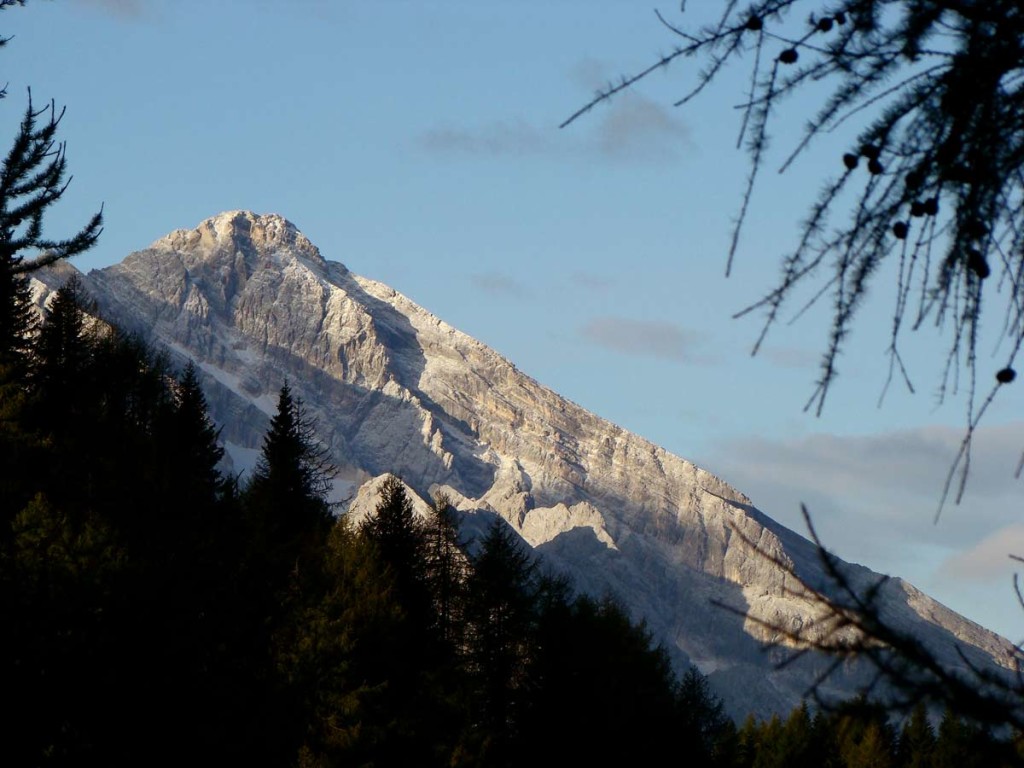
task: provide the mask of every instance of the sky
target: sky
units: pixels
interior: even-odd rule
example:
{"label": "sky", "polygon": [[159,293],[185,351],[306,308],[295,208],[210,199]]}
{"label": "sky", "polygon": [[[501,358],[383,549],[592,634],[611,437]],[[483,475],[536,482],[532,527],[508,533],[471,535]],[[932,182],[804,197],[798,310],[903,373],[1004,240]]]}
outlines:
{"label": "sky", "polygon": [[[948,338],[928,325],[906,337],[904,347],[915,392],[893,385],[880,405],[896,281],[883,271],[864,305],[821,416],[806,412],[830,321],[827,305],[784,316],[757,357],[750,354],[761,328],[760,316],[732,317],[771,289],[803,215],[825,178],[838,171],[849,136],[839,132],[816,144],[784,175],[774,171],[799,139],[814,93],[785,103],[729,279],[725,275],[726,253],[749,165],[737,145],[746,69],[738,68],[685,107],[671,106],[691,86],[698,62],[682,59],[564,129],[557,127],[604,84],[643,68],[677,41],[652,13],[656,7],[681,24],[699,25],[718,4],[712,0],[642,4],[618,0],[358,0],[31,0],[0,14],[0,33],[13,38],[0,54],[9,97],[0,104],[0,138],[6,143],[28,101],[67,108],[60,128],[73,181],[47,222],[49,236],[68,235],[102,205],[106,226],[98,247],[74,261],[83,271],[112,264],[174,229],[189,228],[224,210],[246,209],[288,217],[330,259],[395,288],[446,321],[496,349],[523,371],[576,403],[722,476],[778,521],[805,533],[799,507],[805,502],[825,545],[848,560],[906,578],[954,609],[1016,641],[1024,639],[1024,612],[1013,593],[1011,552],[1024,554],[1024,481],[1013,477],[1024,447],[1024,381],[1003,388],[977,433],[966,496],[935,519],[943,484],[964,433],[967,403],[962,395],[937,399]],[[1006,350],[985,336],[977,369],[984,383],[1004,364]],[[991,335],[1002,318],[991,317],[983,329]]]}

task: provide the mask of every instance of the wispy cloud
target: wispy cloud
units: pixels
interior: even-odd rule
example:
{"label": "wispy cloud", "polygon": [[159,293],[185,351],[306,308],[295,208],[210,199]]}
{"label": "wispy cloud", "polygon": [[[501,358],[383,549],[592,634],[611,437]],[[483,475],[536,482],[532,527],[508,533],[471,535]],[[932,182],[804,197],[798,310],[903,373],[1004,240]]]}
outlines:
{"label": "wispy cloud", "polygon": [[969,549],[947,559],[940,568],[940,578],[995,584],[1005,584],[1015,570],[1020,570],[1020,563],[1012,560],[1009,555],[1024,556],[1024,523],[1014,523],[999,530],[986,537]]}
{"label": "wispy cloud", "polygon": [[119,17],[127,19],[134,19],[141,18],[144,10],[143,5],[143,0],[74,0],[78,5],[91,8],[112,14]]}
{"label": "wispy cloud", "polygon": [[755,504],[775,519],[802,531],[800,504],[805,502],[826,544],[836,547],[841,556],[867,561],[886,560],[897,564],[908,542],[945,551],[944,557],[980,542],[986,534],[1016,522],[1024,495],[1024,484],[1013,477],[1024,434],[1024,423],[979,428],[976,433],[967,492],[961,505],[948,504],[937,525],[934,521],[943,485],[964,433],[954,427],[931,427],[862,436],[813,435],[784,441],[758,437],[725,441],[705,460],[705,466],[751,496]]}
{"label": "wispy cloud", "polygon": [[694,351],[701,341],[700,334],[668,322],[638,320],[611,316],[594,317],[579,329],[580,337],[619,354],[656,358],[683,363],[708,362],[707,358]]}
{"label": "wispy cloud", "polygon": [[689,146],[689,132],[684,123],[664,106],[639,94],[625,93],[595,114],[590,124],[567,131],[560,131],[553,125],[542,127],[520,118],[497,121],[474,127],[447,125],[433,127],[417,137],[419,146],[426,151],[439,154],[526,157],[579,157],[621,162],[664,162],[678,157],[680,149]]}
{"label": "wispy cloud", "polygon": [[496,296],[515,298],[523,298],[528,292],[525,285],[513,277],[502,273],[490,272],[472,274],[468,277],[471,283],[475,288],[491,295]]}
{"label": "wispy cloud", "polygon": [[624,93],[619,96],[599,118],[594,135],[595,147],[601,155],[611,159],[648,161],[669,160],[677,157],[679,148],[690,145],[689,131],[679,118],[672,114],[665,106],[636,93]]}
{"label": "wispy cloud", "polygon": [[555,135],[544,132],[522,120],[494,122],[473,131],[449,126],[431,128],[419,137],[419,144],[430,152],[487,155],[530,155],[547,154],[559,150]]}
{"label": "wispy cloud", "polygon": [[803,369],[816,367],[821,361],[821,353],[800,348],[779,346],[781,347],[766,347],[757,353],[777,367],[786,368],[798,368]]}
{"label": "wispy cloud", "polygon": [[596,292],[604,292],[613,287],[614,283],[610,278],[594,273],[583,271],[575,271],[569,276],[569,281],[573,286],[582,288]]}
{"label": "wispy cloud", "polygon": [[979,429],[976,433],[970,477],[963,503],[946,507],[937,525],[934,520],[941,489],[964,432],[954,427],[933,427],[861,436],[814,435],[792,440],[753,438],[724,442],[700,463],[751,497],[754,504],[774,519],[806,535],[799,504],[806,504],[823,543],[843,559],[864,564],[880,572],[905,577],[949,606],[1011,638],[1020,635],[1020,617],[1010,587],[1010,574],[1015,570],[1008,554],[1024,554],[1024,526],[1020,521],[1024,483],[1013,476],[1024,438],[1024,421]]}

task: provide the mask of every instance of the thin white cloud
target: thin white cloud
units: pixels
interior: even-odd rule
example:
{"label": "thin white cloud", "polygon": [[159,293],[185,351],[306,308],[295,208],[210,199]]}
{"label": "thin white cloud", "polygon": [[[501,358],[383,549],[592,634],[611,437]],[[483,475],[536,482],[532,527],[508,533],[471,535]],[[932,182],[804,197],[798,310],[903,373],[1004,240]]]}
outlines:
{"label": "thin white cloud", "polygon": [[932,427],[862,436],[813,435],[796,439],[776,440],[760,437],[723,442],[699,463],[752,498],[753,503],[772,518],[806,535],[799,504],[805,503],[823,543],[842,558],[865,565],[877,571],[906,578],[947,605],[1011,638],[1021,635],[1021,614],[1010,587],[1011,574],[1024,568],[1009,561],[1009,553],[1024,554],[1024,525],[1020,524],[1024,498],[1024,480],[1015,479],[1014,472],[1024,440],[1024,421],[1001,425],[983,426],[977,431],[967,492],[960,506],[948,504],[937,524],[934,519],[942,487],[964,431],[951,427]]}
{"label": "thin white cloud", "polygon": [[1021,570],[1021,563],[1011,559],[1010,555],[1024,556],[1024,523],[1014,523],[999,530],[986,537],[972,547],[949,558],[942,565],[939,572],[940,578],[995,584],[1005,584],[1011,577],[1013,572]]}
{"label": "thin white cloud", "polygon": [[608,86],[612,70],[608,61],[594,57],[583,57],[569,71],[570,80],[581,87],[595,92],[602,90]]}
{"label": "thin white cloud", "polygon": [[684,123],[665,106],[636,93],[624,93],[594,115],[593,121],[570,131],[559,131],[554,125],[542,127],[521,119],[497,121],[473,128],[448,125],[433,127],[419,136],[417,142],[421,148],[431,153],[488,156],[585,158],[621,162],[664,162],[678,157],[680,149],[690,146],[689,132]]}
{"label": "thin white cloud", "polygon": [[556,152],[558,148],[553,134],[548,134],[521,120],[495,122],[474,130],[467,130],[448,126],[429,129],[418,139],[421,146],[431,152],[486,155],[535,155]]}
{"label": "thin white cloud", "polygon": [[649,357],[684,363],[707,362],[707,358],[695,353],[694,348],[700,344],[701,336],[697,333],[668,322],[638,320],[611,316],[594,317],[579,329],[579,333],[584,339],[617,353],[633,356]]}
{"label": "thin white cloud", "polygon": [[77,4],[114,15],[122,18],[131,19],[141,18],[143,14],[143,0],[74,0]]}
{"label": "thin white cloud", "polygon": [[975,437],[966,495],[961,505],[947,504],[938,523],[934,522],[943,486],[964,432],[953,427],[931,427],[863,436],[812,435],[784,441],[758,437],[725,441],[703,462],[709,470],[722,476],[752,498],[754,503],[773,518],[802,532],[801,503],[806,504],[825,543],[844,557],[868,563],[898,563],[908,544],[931,547],[949,554],[977,544],[989,533],[1017,521],[1024,506],[1024,482],[1015,479],[1014,472],[1024,438],[1024,422],[980,428]]}
{"label": "thin white cloud", "polygon": [[469,275],[469,280],[474,287],[490,295],[514,298],[523,298],[527,293],[526,286],[511,276],[495,272],[489,272]]}
{"label": "thin white cloud", "polygon": [[820,364],[822,353],[794,347],[776,346],[778,347],[767,347],[759,351],[759,355],[763,357],[777,367],[806,369],[815,367]]}
{"label": "thin white cloud", "polygon": [[690,146],[689,129],[663,105],[636,93],[627,92],[618,96],[600,118],[595,131],[595,146],[601,155],[613,159],[651,161],[672,159],[678,155],[679,148]]}
{"label": "thin white cloud", "polygon": [[573,286],[584,288],[591,291],[603,293],[613,287],[614,283],[610,278],[594,273],[583,271],[575,271],[570,276],[570,282]]}

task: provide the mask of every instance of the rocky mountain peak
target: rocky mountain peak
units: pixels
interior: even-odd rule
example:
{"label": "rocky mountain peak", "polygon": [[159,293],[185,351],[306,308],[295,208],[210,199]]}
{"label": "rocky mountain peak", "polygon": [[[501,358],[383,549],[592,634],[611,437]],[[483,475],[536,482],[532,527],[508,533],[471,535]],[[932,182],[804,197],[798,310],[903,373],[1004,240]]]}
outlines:
{"label": "rocky mountain peak", "polygon": [[319,251],[293,223],[278,214],[258,214],[251,211],[236,210],[224,212],[203,221],[196,228],[176,230],[153,243],[149,250],[171,252],[184,255],[193,254],[209,260],[223,260],[226,254],[240,254],[254,261],[280,260],[289,256],[303,259],[312,265],[322,266],[325,262]]}
{"label": "rocky mountain peak", "polygon": [[[809,655],[781,670],[765,652],[766,624],[798,627],[814,620],[816,605],[799,595],[784,562],[812,583],[822,580],[812,545],[756,509],[751,500],[709,472],[589,412],[528,377],[494,351],[448,325],[397,292],[324,259],[310,241],[282,216],[232,211],[207,219],[194,229],[175,231],[118,264],[89,274],[85,285],[107,317],[198,365],[221,436],[240,469],[257,454],[280,387],[285,378],[318,423],[320,437],[341,469],[355,510],[372,503],[373,486],[358,490],[367,479],[392,471],[423,499],[444,490],[470,526],[500,516],[554,568],[569,574],[579,588],[596,595],[614,594],[648,625],[681,666],[692,661],[704,671],[734,716],[791,710],[829,661]],[[955,666],[964,664],[960,649],[966,648],[973,663],[1007,666],[1009,643],[940,607],[897,579],[886,585],[887,610]],[[833,694],[851,695],[869,672],[852,663]],[[867,585],[876,575],[861,567],[856,576]],[[749,541],[771,556],[752,553]]]}

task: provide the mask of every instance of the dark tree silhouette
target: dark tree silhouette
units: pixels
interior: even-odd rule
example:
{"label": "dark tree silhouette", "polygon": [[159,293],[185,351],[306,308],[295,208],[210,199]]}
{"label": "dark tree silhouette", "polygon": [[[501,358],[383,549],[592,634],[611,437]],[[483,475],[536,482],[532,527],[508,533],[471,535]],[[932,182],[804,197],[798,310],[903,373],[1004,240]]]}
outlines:
{"label": "dark tree silhouette", "polygon": [[439,494],[434,500],[430,516],[424,526],[426,579],[433,603],[433,620],[438,638],[453,649],[461,647],[461,634],[466,597],[465,585],[469,564],[460,542],[456,513],[447,495]]}
{"label": "dark tree silhouette", "polygon": [[430,622],[431,605],[430,594],[427,587],[425,533],[423,523],[416,517],[402,481],[390,474],[381,485],[379,492],[380,499],[373,514],[364,519],[360,527],[360,532],[375,544],[381,560],[391,574],[399,600],[409,613],[416,630],[425,634]]}
{"label": "dark tree silhouette", "polygon": [[[28,370],[31,340],[36,324],[27,280],[24,274],[47,264],[79,254],[93,246],[102,230],[102,216],[100,211],[79,231],[65,240],[52,240],[43,235],[43,221],[47,210],[61,198],[68,184],[64,145],[55,138],[64,110],[58,112],[54,104],[38,110],[33,105],[30,91],[27,106],[11,146],[0,169],[0,397],[0,410],[9,410],[12,400],[18,398]],[[23,2],[0,0],[0,11]],[[8,42],[10,38],[0,38],[0,48]],[[6,87],[0,89],[0,99],[6,96]]]}
{"label": "dark tree silhouette", "polygon": [[326,499],[334,473],[326,448],[316,439],[314,425],[306,413],[302,403],[293,397],[289,386],[286,382],[280,389],[277,410],[263,444],[261,454],[246,493],[246,498],[267,541],[284,546],[287,551],[294,548],[311,533],[322,533],[330,520],[330,509]]}
{"label": "dark tree silhouette", "polygon": [[[939,396],[960,386],[959,371],[967,371],[967,432],[943,496],[944,500],[959,469],[958,500],[966,481],[972,432],[999,388],[1015,379],[1014,363],[1024,341],[1024,9],[1018,0],[842,0],[759,0],[745,4],[724,1],[718,22],[700,29],[686,28],[685,2],[680,23],[657,15],[678,45],[648,67],[604,89],[563,123],[563,128],[595,106],[679,59],[694,58],[702,63],[689,92],[675,104],[686,104],[742,59],[749,63],[749,91],[738,98],[742,102],[740,136],[750,156],[750,174],[732,236],[726,270],[731,270],[757,177],[769,160],[769,139],[785,98],[799,92],[819,98],[818,112],[808,116],[804,134],[780,161],[784,172],[810,144],[841,125],[860,128],[855,141],[835,151],[836,174],[827,182],[800,228],[794,249],[783,258],[780,282],[761,299],[737,314],[764,311],[766,319],[755,353],[787,304],[805,287],[811,289],[810,302],[832,301],[832,323],[817,385],[807,405],[820,413],[837,372],[836,364],[870,284],[883,281],[897,285],[886,387],[897,373],[913,390],[900,353],[904,329],[933,321],[949,335],[948,353]],[[977,381],[980,320],[985,304],[998,316],[1001,362],[990,387]]]}
{"label": "dark tree silhouette", "polygon": [[[53,103],[41,109],[35,109],[29,92],[28,104],[13,144],[5,159],[0,181],[0,254],[11,263],[12,274],[23,274],[83,252],[94,245],[102,229],[102,212],[97,212],[81,230],[68,239],[54,240],[43,236],[43,220],[46,210],[61,198],[68,185],[65,151],[65,145],[56,141],[56,133],[65,110],[58,111]],[[26,261],[21,254],[26,251],[35,252],[34,256]]]}
{"label": "dark tree silhouette", "polygon": [[502,519],[496,517],[481,540],[467,584],[468,599],[466,608],[469,672],[472,681],[475,749],[485,764],[502,765],[507,763],[514,751],[528,697],[531,649],[535,641],[539,611],[546,585],[538,572],[538,564],[513,528]]}

